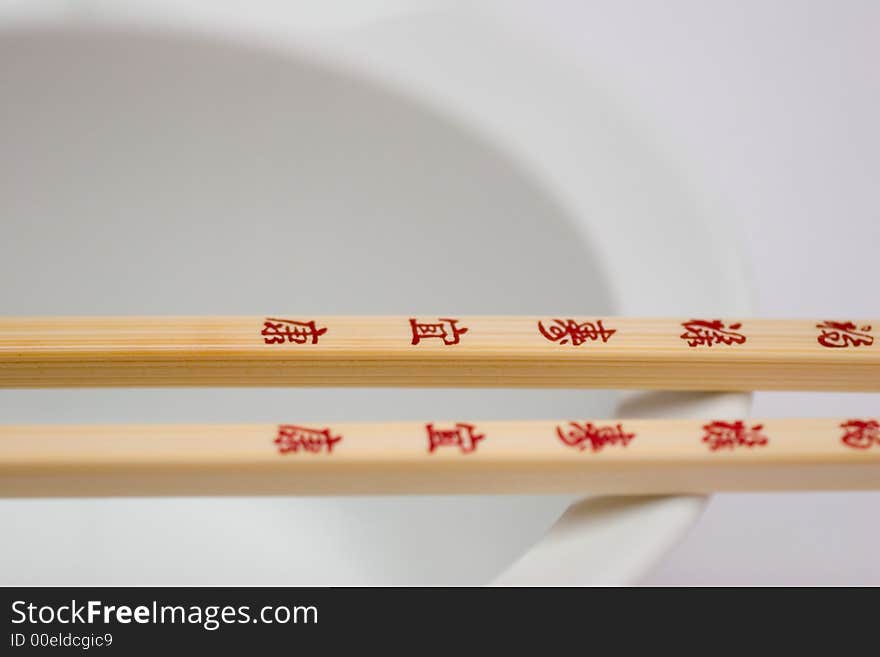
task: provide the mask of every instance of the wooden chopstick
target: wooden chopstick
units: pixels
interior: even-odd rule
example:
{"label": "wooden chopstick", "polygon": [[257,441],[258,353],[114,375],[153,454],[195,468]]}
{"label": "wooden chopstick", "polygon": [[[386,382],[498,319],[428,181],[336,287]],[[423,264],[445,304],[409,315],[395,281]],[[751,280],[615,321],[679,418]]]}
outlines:
{"label": "wooden chopstick", "polygon": [[462,493],[698,493],[721,491],[880,489],[880,425],[876,418],[853,419],[528,421],[363,423],[214,426],[0,426],[0,497],[72,496],[437,494]]}
{"label": "wooden chopstick", "polygon": [[350,386],[563,387],[738,391],[745,390],[880,390],[880,320],[779,320],[702,317],[647,319],[615,317],[483,316],[322,317],[283,315],[268,317],[42,317],[0,318],[0,387],[129,386]]}

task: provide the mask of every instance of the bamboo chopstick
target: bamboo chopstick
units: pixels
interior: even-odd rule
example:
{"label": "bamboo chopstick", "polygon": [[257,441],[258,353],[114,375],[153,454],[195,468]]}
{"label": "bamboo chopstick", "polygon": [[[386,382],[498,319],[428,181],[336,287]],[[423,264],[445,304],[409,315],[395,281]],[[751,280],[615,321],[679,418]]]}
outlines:
{"label": "bamboo chopstick", "polygon": [[603,317],[476,316],[324,317],[282,315],[269,317],[37,317],[0,319],[0,387],[129,386],[348,386],[575,387],[686,390],[831,390],[880,391],[880,348],[872,320],[788,320],[692,318],[650,319]]}
{"label": "bamboo chopstick", "polygon": [[455,422],[208,426],[0,426],[0,497],[189,495],[529,493],[591,492],[600,493],[701,493],[717,491],[880,489],[880,423],[874,418],[855,419],[721,420],[639,420]]}

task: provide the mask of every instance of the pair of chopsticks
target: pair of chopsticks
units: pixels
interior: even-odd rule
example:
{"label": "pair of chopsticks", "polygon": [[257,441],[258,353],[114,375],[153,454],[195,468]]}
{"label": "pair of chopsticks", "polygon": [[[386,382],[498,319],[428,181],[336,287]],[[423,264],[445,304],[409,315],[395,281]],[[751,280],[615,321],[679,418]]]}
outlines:
{"label": "pair of chopsticks", "polygon": [[[694,420],[562,419],[555,421],[493,422],[428,419],[420,423],[322,424],[287,417],[281,424],[228,426],[0,426],[0,496],[585,492],[644,493],[694,493],[741,490],[880,489],[880,423],[876,417],[789,420],[728,418]],[[872,321],[686,318],[660,319],[557,317],[320,317],[274,316],[221,318],[67,318],[41,317],[0,319],[0,387],[121,386],[351,386],[563,387],[730,391],[765,390],[880,391],[880,348]]]}

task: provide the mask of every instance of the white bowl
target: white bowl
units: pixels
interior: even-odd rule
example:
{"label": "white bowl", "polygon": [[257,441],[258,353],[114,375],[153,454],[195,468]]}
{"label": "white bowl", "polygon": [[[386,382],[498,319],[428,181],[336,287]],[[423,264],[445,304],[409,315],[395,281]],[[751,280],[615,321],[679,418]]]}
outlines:
{"label": "white bowl", "polygon": [[[336,33],[293,35],[269,19],[242,23],[212,14],[131,12],[122,17],[9,19],[0,34],[0,145],[0,301],[4,314],[469,314],[518,313],[562,315],[747,313],[749,306],[738,255],[718,222],[707,221],[699,202],[623,120],[574,71],[477,16],[425,13]],[[0,502],[0,584],[314,584],[630,583],[693,523],[703,498],[592,498],[580,502],[565,496],[44,500]],[[196,389],[0,391],[0,421],[5,423],[322,421],[420,418],[573,418],[624,415],[741,414],[749,407],[747,395],[616,394],[600,391]]]}

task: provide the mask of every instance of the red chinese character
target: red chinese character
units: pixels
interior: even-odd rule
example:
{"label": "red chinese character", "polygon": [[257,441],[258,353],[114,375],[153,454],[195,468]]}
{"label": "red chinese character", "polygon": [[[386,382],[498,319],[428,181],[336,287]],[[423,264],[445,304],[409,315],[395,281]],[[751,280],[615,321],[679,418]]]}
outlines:
{"label": "red chinese character", "polygon": [[867,449],[876,444],[880,444],[880,423],[876,420],[866,420],[850,419],[839,426],[845,430],[842,441],[847,446],[858,449]]}
{"label": "red chinese character", "polygon": [[421,339],[434,338],[441,339],[445,345],[453,345],[458,344],[460,340],[460,336],[469,330],[465,327],[458,328],[457,323],[460,320],[448,318],[438,318],[438,323],[420,323],[416,318],[411,318],[410,321],[412,333],[412,345],[418,345]]}
{"label": "red chinese character", "polygon": [[738,420],[733,422],[715,421],[703,426],[704,434],[702,441],[708,444],[710,451],[716,451],[722,449],[733,449],[740,446],[747,447],[766,446],[770,440],[760,432],[764,425],[758,424],[748,427]]}
{"label": "red chinese character", "polygon": [[858,327],[852,322],[842,322],[826,321],[815,326],[821,330],[817,340],[822,346],[830,348],[839,348],[865,346],[871,346],[875,340],[869,333],[873,328],[869,325]]}
{"label": "red chinese character", "polygon": [[304,344],[310,340],[312,344],[317,344],[319,337],[327,332],[327,328],[317,328],[314,321],[302,322],[286,319],[267,318],[264,322],[264,327],[261,333],[266,344],[281,344],[287,342],[298,344]]}
{"label": "red chinese character", "polygon": [[566,345],[570,339],[573,346],[579,346],[588,340],[593,341],[601,339],[604,344],[617,331],[613,329],[605,329],[602,320],[580,323],[572,319],[565,320],[559,319],[553,319],[554,324],[546,328],[540,320],[537,324],[542,335],[550,341]]}
{"label": "red chinese character", "polygon": [[301,451],[309,453],[319,453],[323,450],[328,454],[332,453],[334,445],[343,440],[342,436],[332,436],[329,427],[321,430],[294,425],[279,425],[277,436],[273,442],[278,445],[278,453],[285,454],[291,452],[297,453]]}
{"label": "red chinese character", "polygon": [[428,423],[426,427],[428,439],[428,452],[433,453],[438,447],[451,446],[457,446],[462,453],[469,453],[475,451],[478,442],[484,439],[486,435],[475,433],[475,425],[464,423],[458,423],[451,429],[439,429],[435,428],[433,423]]}
{"label": "red chinese character", "polygon": [[625,448],[635,436],[635,434],[625,432],[620,422],[614,426],[596,426],[589,422],[585,423],[570,422],[567,429],[557,425],[557,433],[561,441],[567,445],[583,451],[589,446],[593,452],[597,452],[607,445],[619,445]]}
{"label": "red chinese character", "polygon": [[696,347],[702,345],[710,347],[716,344],[732,345],[746,343],[746,336],[735,331],[741,328],[742,323],[732,323],[727,328],[721,320],[701,320],[693,319],[687,322],[683,322],[682,326],[686,328],[686,332],[680,335],[681,339],[687,340],[690,347]]}

